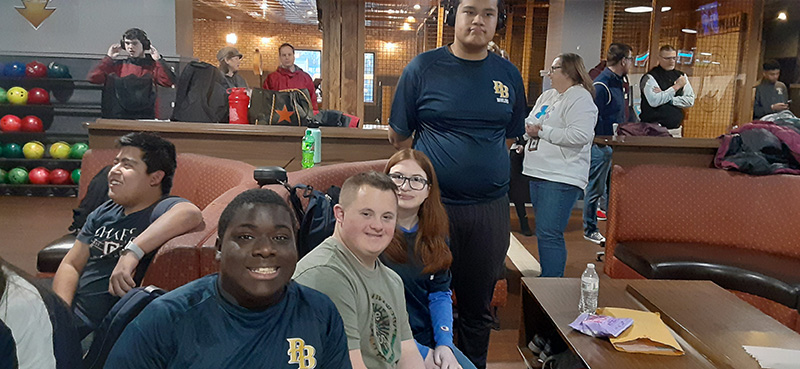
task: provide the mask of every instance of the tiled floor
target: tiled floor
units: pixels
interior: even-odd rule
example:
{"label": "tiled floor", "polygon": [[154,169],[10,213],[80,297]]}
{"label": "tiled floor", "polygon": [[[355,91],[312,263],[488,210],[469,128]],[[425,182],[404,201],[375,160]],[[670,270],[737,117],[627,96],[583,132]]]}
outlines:
{"label": "tiled floor", "polygon": [[[71,221],[71,209],[77,205],[77,200],[72,198],[8,197],[2,196],[0,202],[0,254],[4,259],[30,273],[35,274],[36,253],[49,242],[65,234]],[[500,330],[492,333],[489,352],[489,369],[524,369],[524,364],[517,350],[518,330],[520,315],[520,291],[519,274],[507,260],[509,283],[509,301],[507,306],[499,309]],[[588,262],[595,262],[595,252],[603,250],[596,245],[584,240],[582,234],[581,215],[579,211],[574,211],[569,222],[565,236],[567,242],[568,256],[565,277],[579,277]],[[519,227],[515,213],[512,209],[512,230],[517,238],[537,259],[536,237],[526,237],[518,233]],[[605,229],[605,222],[599,222],[602,233]],[[534,228],[534,220],[530,219],[531,227]],[[598,271],[602,274],[602,267],[598,266]]]}

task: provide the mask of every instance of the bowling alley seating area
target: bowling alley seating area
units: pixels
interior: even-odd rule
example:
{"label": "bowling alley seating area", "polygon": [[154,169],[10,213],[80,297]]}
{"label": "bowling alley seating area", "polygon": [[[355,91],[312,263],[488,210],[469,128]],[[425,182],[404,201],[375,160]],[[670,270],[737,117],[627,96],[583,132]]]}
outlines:
{"label": "bowling alley seating area", "polygon": [[671,166],[644,165],[623,168],[615,165],[611,179],[606,250],[605,274],[613,278],[632,278],[710,280],[733,293],[790,328],[800,332],[800,251],[797,246],[800,239],[800,211],[796,199],[800,198],[800,178],[796,176],[754,176],[715,169]]}

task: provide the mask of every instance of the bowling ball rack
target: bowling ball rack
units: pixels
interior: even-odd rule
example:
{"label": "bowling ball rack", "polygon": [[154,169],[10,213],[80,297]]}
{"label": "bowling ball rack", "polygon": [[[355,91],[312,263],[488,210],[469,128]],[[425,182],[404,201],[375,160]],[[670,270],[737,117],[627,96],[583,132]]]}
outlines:
{"label": "bowling ball rack", "polygon": [[[49,184],[45,185],[0,183],[0,196],[25,196],[48,197],[78,197],[78,184],[56,185]],[[23,167],[28,171],[37,167],[43,167],[51,171],[57,168],[65,169],[70,172],[81,167],[81,159],[55,159],[47,157],[39,159],[14,158],[0,157],[0,168],[7,172],[16,167]],[[30,141],[41,141],[48,148],[53,143],[60,141],[65,141],[71,144],[78,142],[86,142],[85,136],[80,135],[19,132],[11,132],[9,133],[0,133],[0,140],[3,144],[12,142],[17,143],[21,146]]]}

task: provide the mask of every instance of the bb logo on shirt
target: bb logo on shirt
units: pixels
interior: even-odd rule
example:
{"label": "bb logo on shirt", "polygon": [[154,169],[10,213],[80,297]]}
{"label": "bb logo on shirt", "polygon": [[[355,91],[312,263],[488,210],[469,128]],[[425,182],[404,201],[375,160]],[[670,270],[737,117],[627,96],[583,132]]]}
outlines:
{"label": "bb logo on shirt", "polygon": [[299,338],[289,338],[287,340],[289,344],[289,349],[287,352],[289,356],[288,364],[298,364],[300,369],[312,369],[316,367],[316,360],[314,356],[316,351],[314,347],[310,345],[306,345],[303,339]]}
{"label": "bb logo on shirt", "polygon": [[509,96],[509,87],[505,85],[500,81],[493,80],[494,88],[494,92],[497,96],[497,102],[508,104],[509,102],[508,98]]}

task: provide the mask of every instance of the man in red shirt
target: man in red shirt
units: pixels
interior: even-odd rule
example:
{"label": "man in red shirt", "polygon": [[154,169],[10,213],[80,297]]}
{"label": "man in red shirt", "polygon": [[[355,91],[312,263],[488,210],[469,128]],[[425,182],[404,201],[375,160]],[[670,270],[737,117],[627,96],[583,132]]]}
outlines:
{"label": "man in red shirt", "polygon": [[306,89],[309,93],[312,106],[314,110],[318,110],[317,98],[313,81],[309,74],[304,71],[294,64],[295,59],[294,52],[294,47],[288,43],[284,43],[279,48],[280,65],[277,70],[269,74],[263,85],[263,89],[278,91],[286,89]]}

